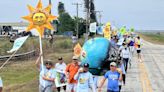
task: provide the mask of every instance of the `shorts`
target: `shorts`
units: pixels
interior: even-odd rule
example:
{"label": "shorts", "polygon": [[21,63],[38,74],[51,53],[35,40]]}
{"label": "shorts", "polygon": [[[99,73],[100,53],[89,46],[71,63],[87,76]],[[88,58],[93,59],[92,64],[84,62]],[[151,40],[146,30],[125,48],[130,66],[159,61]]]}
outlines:
{"label": "shorts", "polygon": [[76,92],[76,88],[77,84],[75,83],[71,83],[67,85],[67,91],[70,92],[72,89]]}
{"label": "shorts", "polygon": [[137,50],[138,55],[140,52],[141,54],[141,50]]}

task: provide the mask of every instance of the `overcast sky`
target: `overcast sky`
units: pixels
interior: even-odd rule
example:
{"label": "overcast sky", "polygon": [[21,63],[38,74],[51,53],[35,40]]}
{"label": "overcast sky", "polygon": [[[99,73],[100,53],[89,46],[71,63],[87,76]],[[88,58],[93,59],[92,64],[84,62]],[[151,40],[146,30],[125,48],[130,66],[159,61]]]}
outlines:
{"label": "overcast sky", "polygon": [[[133,27],[137,29],[153,29],[151,30],[158,29],[163,29],[164,31],[164,0],[94,0],[95,2],[96,11],[97,10],[99,10],[103,11],[102,14],[103,17],[102,20],[104,23],[109,21],[114,25],[118,27],[122,26]],[[21,17],[25,15],[28,15],[27,4],[29,4],[35,7],[37,4],[38,0],[0,0],[0,22],[18,22],[22,21]],[[57,5],[59,1],[60,1],[64,2],[67,13],[68,11],[72,16],[76,15],[76,7],[72,5],[72,3],[77,2],[84,4],[83,0],[52,0],[53,5],[52,10],[53,15],[57,15]],[[84,8],[84,6],[82,6],[81,8],[80,6],[79,12],[81,17],[85,17]],[[42,0],[44,4],[44,6],[47,6],[48,4],[48,0]]]}

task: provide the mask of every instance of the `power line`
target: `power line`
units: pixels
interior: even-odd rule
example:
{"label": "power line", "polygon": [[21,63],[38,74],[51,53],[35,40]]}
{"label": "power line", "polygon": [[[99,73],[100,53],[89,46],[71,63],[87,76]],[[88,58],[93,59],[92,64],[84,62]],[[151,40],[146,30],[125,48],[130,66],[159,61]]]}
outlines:
{"label": "power line", "polygon": [[[50,0],[49,1],[49,5],[52,5],[52,1]],[[51,11],[50,9],[50,13],[51,15]]]}
{"label": "power line", "polygon": [[79,3],[74,3],[71,5],[75,5],[76,7],[77,16],[75,17],[77,17],[76,22],[77,20],[76,25],[76,30],[77,34],[76,35],[78,39],[79,29],[79,22],[78,24],[79,20],[79,6],[83,5]]}
{"label": "power line", "polygon": [[89,31],[88,33],[89,29],[90,28],[88,28],[90,23],[90,19],[91,9],[90,11],[91,7],[91,0],[87,0],[89,1],[88,5],[89,4],[87,9],[86,7],[86,32],[85,41],[89,40],[88,39],[88,37],[89,33],[88,35]]}

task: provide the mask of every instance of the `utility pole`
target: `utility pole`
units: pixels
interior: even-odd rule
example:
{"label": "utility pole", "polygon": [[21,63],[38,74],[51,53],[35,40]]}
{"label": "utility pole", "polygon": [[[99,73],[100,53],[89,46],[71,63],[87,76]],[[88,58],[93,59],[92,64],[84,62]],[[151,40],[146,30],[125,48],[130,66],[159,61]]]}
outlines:
{"label": "utility pole", "polygon": [[87,0],[89,1],[89,5],[87,6],[89,6],[86,10],[86,34],[85,41],[89,40],[88,39],[88,37],[89,33],[88,35],[89,31],[89,27],[88,29],[90,23],[90,19],[91,9],[91,0]]}
{"label": "utility pole", "polygon": [[[49,5],[53,5],[52,4],[51,0],[49,0]],[[51,11],[50,9],[50,13],[51,15]]]}
{"label": "utility pole", "polygon": [[79,22],[78,24],[79,20],[79,11],[78,13],[79,9],[79,6],[83,5],[79,3],[74,3],[71,5],[76,5],[76,10],[77,14],[76,18],[77,16],[76,23],[76,30],[77,34],[76,35],[78,39],[79,37],[78,38],[79,33]]}
{"label": "utility pole", "polygon": [[99,14],[99,25],[101,25],[101,22],[102,14],[100,14],[104,11],[94,11],[94,12]]}

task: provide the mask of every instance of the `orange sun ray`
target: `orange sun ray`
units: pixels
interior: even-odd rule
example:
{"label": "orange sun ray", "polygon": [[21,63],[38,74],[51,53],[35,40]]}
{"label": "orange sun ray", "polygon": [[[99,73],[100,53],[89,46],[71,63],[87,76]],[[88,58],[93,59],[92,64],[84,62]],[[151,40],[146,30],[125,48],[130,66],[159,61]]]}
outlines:
{"label": "orange sun ray", "polygon": [[22,17],[24,19],[30,21],[28,22],[33,22],[33,21],[30,15]]}
{"label": "orange sun ray", "polygon": [[31,14],[32,13],[36,10],[32,7],[33,6],[27,5],[27,6],[29,10]]}
{"label": "orange sun ray", "polygon": [[50,14],[51,6],[52,5],[49,5],[45,8],[43,9],[42,3],[41,0],[39,0],[38,4],[37,5],[36,9],[29,5],[28,6],[29,12],[30,10],[30,14],[27,16],[21,17],[24,19],[28,21],[29,23],[29,27],[28,25],[27,31],[29,31],[33,29],[33,28],[37,29],[38,32],[40,36],[43,36],[45,28],[47,28],[51,30],[53,30],[53,27],[50,22],[58,18],[56,17],[58,16],[54,16]]}
{"label": "orange sun ray", "polygon": [[49,15],[48,20],[46,21],[51,21],[57,19],[57,16],[55,16]]}
{"label": "orange sun ray", "polygon": [[51,5],[48,5],[47,7],[42,10],[46,12],[49,13],[50,13],[51,9]]}
{"label": "orange sun ray", "polygon": [[42,7],[42,3],[41,0],[39,0],[39,2],[37,6],[37,9],[42,9],[43,5]]}
{"label": "orange sun ray", "polygon": [[34,28],[35,28],[33,24],[31,23],[30,23],[27,29],[27,31],[29,31],[33,29]]}
{"label": "orange sun ray", "polygon": [[48,22],[48,23],[43,26],[51,30],[54,30],[53,26]]}

